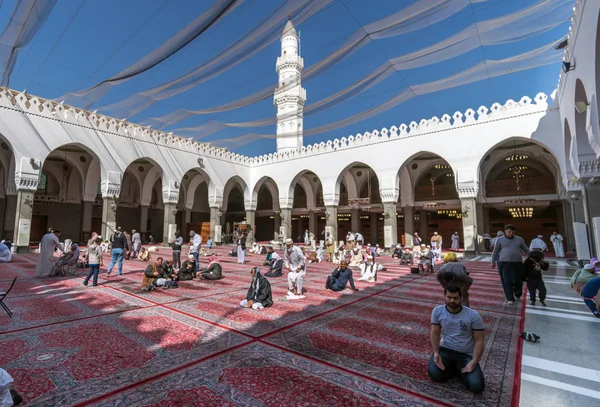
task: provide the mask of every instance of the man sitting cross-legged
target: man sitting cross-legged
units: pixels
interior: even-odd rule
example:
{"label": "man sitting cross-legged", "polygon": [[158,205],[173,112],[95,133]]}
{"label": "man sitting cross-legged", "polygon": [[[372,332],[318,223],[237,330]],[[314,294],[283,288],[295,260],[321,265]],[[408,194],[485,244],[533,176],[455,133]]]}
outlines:
{"label": "man sitting cross-legged", "polygon": [[266,277],[278,277],[282,276],[282,270],[284,262],[283,260],[276,252],[272,252],[272,256],[270,261],[268,265],[269,267],[269,271],[263,275]]}
{"label": "man sitting cross-legged", "polygon": [[482,318],[476,311],[461,305],[462,298],[460,288],[453,286],[447,286],[444,290],[446,304],[435,307],[431,317],[431,343],[434,352],[430,359],[428,367],[428,374],[433,381],[442,382],[456,375],[460,375],[467,389],[475,393],[484,391],[485,385],[483,373],[478,363],[484,352],[484,326]]}
{"label": "man sitting cross-legged", "polygon": [[165,276],[163,266],[163,257],[158,257],[154,263],[147,266],[144,272],[142,283],[142,291],[149,291],[153,290],[156,286],[164,286],[168,278],[172,276]]}
{"label": "man sitting cross-legged", "polygon": [[405,248],[404,252],[403,252],[399,258],[400,258],[400,265],[408,265],[412,266],[414,262],[414,258],[412,253],[410,249],[409,248]]}
{"label": "man sitting cross-legged", "polygon": [[265,277],[261,275],[261,268],[255,267],[251,269],[252,282],[249,289],[246,298],[240,302],[240,306],[257,310],[272,306],[273,305],[271,287],[269,282]]}
{"label": "man sitting cross-legged", "polygon": [[347,260],[342,260],[339,267],[334,270],[331,276],[328,277],[326,282],[325,289],[335,291],[341,291],[345,289],[349,281],[352,290],[357,291],[359,290],[355,288],[352,275],[352,271],[348,266]]}
{"label": "man sitting cross-legged", "polygon": [[223,278],[222,273],[222,268],[216,256],[212,254],[207,268],[203,268],[199,270],[200,275],[199,278],[201,279],[214,280],[218,280]]}
{"label": "man sitting cross-legged", "polygon": [[196,269],[195,258],[193,254],[189,254],[187,259],[182,265],[178,272],[178,281],[187,281],[192,280],[197,277]]}

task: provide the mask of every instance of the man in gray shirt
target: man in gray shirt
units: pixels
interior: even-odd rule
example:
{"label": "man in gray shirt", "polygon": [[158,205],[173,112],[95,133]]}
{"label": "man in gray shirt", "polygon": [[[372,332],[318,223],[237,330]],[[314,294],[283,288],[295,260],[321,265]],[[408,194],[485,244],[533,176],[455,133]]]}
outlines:
{"label": "man in gray shirt", "polygon": [[485,384],[483,373],[478,363],[484,353],[484,325],[481,317],[476,311],[461,305],[462,296],[461,291],[457,286],[448,285],[444,291],[446,304],[438,306],[433,310],[431,318],[431,343],[434,352],[430,359],[428,367],[428,374],[433,381],[443,382],[455,375],[460,375],[467,389],[477,394],[484,390]]}
{"label": "man in gray shirt", "polygon": [[522,294],[522,277],[524,269],[523,266],[522,253],[529,255],[529,249],[521,237],[515,235],[516,226],[510,225],[505,226],[505,236],[499,237],[494,246],[491,265],[492,268],[498,267],[504,292],[509,305],[515,304],[515,297],[518,301]]}

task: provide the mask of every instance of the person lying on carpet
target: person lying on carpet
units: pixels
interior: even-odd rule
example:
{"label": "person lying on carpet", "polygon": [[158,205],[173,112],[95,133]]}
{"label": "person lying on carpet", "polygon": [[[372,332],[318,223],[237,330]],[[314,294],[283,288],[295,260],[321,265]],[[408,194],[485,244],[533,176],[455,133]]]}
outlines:
{"label": "person lying on carpet", "polygon": [[399,259],[400,260],[399,264],[402,265],[408,265],[412,266],[414,263],[414,257],[409,248],[405,248],[404,252],[401,255]]}
{"label": "person lying on carpet", "polygon": [[460,288],[462,296],[462,305],[468,307],[469,307],[469,296],[468,291],[474,280],[469,276],[469,272],[463,264],[457,263],[457,257],[455,252],[447,252],[444,257],[443,260],[445,264],[439,269],[436,276],[438,281],[443,288],[450,286],[454,286]]}
{"label": "person lying on carpet", "polygon": [[350,286],[353,291],[359,291],[354,285],[352,274],[352,270],[348,266],[347,260],[341,260],[339,267],[334,270],[332,274],[327,279],[325,286],[326,290],[336,291],[340,291],[344,290],[349,282]]}
{"label": "person lying on carpet", "polygon": [[188,259],[184,262],[179,270],[178,275],[178,281],[187,281],[192,280],[197,277],[195,259],[194,255],[188,254]]}
{"label": "person lying on carpet", "polygon": [[282,272],[284,261],[276,252],[273,252],[271,260],[269,264],[269,271],[263,275],[266,277],[278,277],[282,276]]}
{"label": "person lying on carpet", "polygon": [[431,332],[430,339],[433,350],[428,366],[428,375],[434,382],[443,382],[454,376],[460,376],[467,389],[475,393],[481,393],[485,387],[485,382],[483,372],[478,364],[484,352],[484,323],[479,313],[467,307],[461,305],[462,297],[460,288],[450,285],[444,289],[445,305],[438,306],[433,309],[431,317]]}
{"label": "person lying on carpet", "polygon": [[203,268],[199,270],[200,275],[198,279],[218,280],[223,278],[222,273],[222,268],[216,256],[212,255],[210,258],[207,268]]}
{"label": "person lying on carpet", "polygon": [[240,302],[240,307],[251,308],[255,310],[259,310],[273,305],[271,287],[269,282],[265,277],[261,275],[261,268],[255,267],[251,269],[252,282],[249,289],[246,298]]}

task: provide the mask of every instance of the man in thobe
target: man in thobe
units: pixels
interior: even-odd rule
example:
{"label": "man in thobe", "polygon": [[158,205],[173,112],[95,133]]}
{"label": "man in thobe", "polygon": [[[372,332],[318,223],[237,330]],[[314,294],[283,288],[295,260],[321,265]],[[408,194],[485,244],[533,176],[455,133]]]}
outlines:
{"label": "man in thobe", "polygon": [[456,252],[457,251],[459,250],[459,245],[460,239],[459,235],[457,231],[455,231],[451,238],[452,241],[451,250]]}
{"label": "man in thobe", "polygon": [[538,234],[537,238],[532,239],[529,249],[531,251],[538,251],[542,252],[547,251],[547,246],[545,242],[542,240],[543,236]]}
{"label": "man in thobe", "polygon": [[53,230],[53,232],[45,234],[40,242],[40,253],[36,267],[35,273],[35,277],[47,277],[51,275],[54,264],[54,252],[56,248],[63,250],[59,241],[59,237],[61,233],[59,230]]}
{"label": "man in thobe", "polygon": [[304,243],[307,247],[310,243],[310,235],[308,230],[305,230],[304,237]]}
{"label": "man in thobe", "polygon": [[358,231],[355,235],[355,237],[356,243],[359,248],[364,244],[364,239],[363,235],[359,232]]}
{"label": "man in thobe", "polygon": [[132,229],[132,234],[131,241],[132,239],[133,252],[131,255],[132,258],[136,259],[139,254],[142,245],[141,236],[139,232],[138,232],[134,229],[133,231]]}
{"label": "man in thobe", "polygon": [[380,265],[375,262],[373,256],[369,255],[366,261],[359,266],[361,274],[359,281],[376,282],[377,280],[377,272],[380,266]]}
{"label": "man in thobe", "polygon": [[333,261],[333,259],[335,251],[335,246],[333,238],[330,232],[326,233],[325,243],[327,251],[328,256],[328,260],[331,264]]}
{"label": "man in thobe", "polygon": [[442,247],[442,239],[441,235],[439,235],[437,231],[436,231],[432,237],[431,239],[431,243],[432,251],[434,255],[436,260],[440,260],[441,259]]}
{"label": "man in thobe", "polygon": [[293,245],[292,238],[285,239],[284,260],[284,264],[288,271],[288,298],[293,299],[302,296],[302,289],[304,277],[306,273],[305,258],[302,250],[298,247]]}
{"label": "man in thobe", "polygon": [[565,254],[563,244],[563,239],[562,235],[555,231],[554,231],[550,239],[553,245],[555,254],[557,258],[564,258]]}
{"label": "man in thobe", "polygon": [[195,260],[196,266],[196,272],[198,272],[199,268],[199,251],[202,243],[202,239],[201,235],[192,230],[191,232],[190,230],[190,246],[189,253],[193,255]]}

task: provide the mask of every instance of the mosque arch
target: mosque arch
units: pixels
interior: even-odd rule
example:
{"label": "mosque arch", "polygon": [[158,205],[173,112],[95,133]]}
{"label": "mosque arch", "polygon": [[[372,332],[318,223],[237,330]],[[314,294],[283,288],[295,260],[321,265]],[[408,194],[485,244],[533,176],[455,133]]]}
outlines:
{"label": "mosque arch", "polygon": [[274,237],[275,231],[279,228],[279,224],[276,225],[276,218],[279,222],[279,216],[275,214],[279,209],[279,191],[275,182],[270,176],[264,176],[256,183],[253,189],[253,199],[256,203],[255,225],[254,238],[258,241],[271,241]]}
{"label": "mosque arch", "polygon": [[325,229],[326,219],[324,211],[323,184],[321,179],[316,173],[311,170],[306,169],[297,173],[291,182],[288,188],[288,196],[292,201],[292,214],[291,225],[292,229],[291,234],[292,238],[302,241],[304,233],[307,230],[318,238],[320,233]]}
{"label": "mosque arch", "polygon": [[[233,189],[237,188],[240,193],[241,191],[241,200],[238,196],[237,200],[241,202],[241,210],[245,210],[246,202],[250,200],[246,198],[250,196],[248,187],[245,181],[241,177],[236,175],[228,179],[224,186],[223,191],[223,199],[222,208],[226,209],[229,205],[230,195]],[[237,207],[240,207],[239,203]]]}
{"label": "mosque arch", "polygon": [[[32,211],[30,242],[34,243],[39,241],[49,227],[60,228],[63,233],[63,238],[72,240],[76,242],[86,240],[92,230],[101,231],[101,201],[98,196],[102,165],[97,154],[86,146],[80,143],[68,143],[59,146],[52,150],[44,157],[37,190],[34,194],[34,200]],[[92,206],[84,213],[84,205]]]}
{"label": "mosque arch", "polygon": [[[293,199],[298,184],[301,185],[306,195],[306,205],[300,207],[313,208],[317,207],[317,201],[323,201],[322,194],[323,196],[321,179],[317,174],[311,170],[306,169],[297,173],[288,186],[288,199]],[[298,204],[292,201],[292,206],[296,208]],[[320,190],[320,198],[317,198],[317,194]]]}
{"label": "mosque arch", "polygon": [[224,226],[225,233],[231,233],[234,228],[234,224],[238,222],[243,222],[246,218],[246,210],[251,209],[246,206],[251,203],[249,197],[251,197],[246,183],[240,176],[234,176],[229,178],[223,189],[223,194],[222,211],[225,215],[221,217],[221,222],[224,222]]}
{"label": "mosque arch", "polygon": [[351,200],[359,197],[359,183],[364,181],[369,174],[373,174],[379,184],[379,178],[373,167],[362,162],[355,161],[347,165],[339,174],[335,186],[335,191],[338,196],[340,195],[340,187],[343,179],[345,184],[349,199]]}
{"label": "mosque arch", "polygon": [[[454,170],[446,160],[438,154],[427,151],[422,151],[410,157],[401,167],[398,173],[398,179],[405,168],[408,173],[408,178],[411,180],[410,187],[412,194],[408,195],[413,197],[415,202],[454,200],[459,199],[455,183]],[[399,185],[401,191],[401,196],[408,185]]]}
{"label": "mosque arch", "polygon": [[564,187],[557,181],[562,179],[560,165],[554,154],[543,144],[536,140],[517,137],[505,140],[491,147],[483,157],[479,165],[480,181],[480,192],[482,197],[484,229],[490,233],[495,234],[509,223],[516,225],[519,234],[528,242],[540,234],[547,240],[553,231],[561,231],[566,240],[566,221],[564,216],[563,203],[560,199],[560,190]]}
{"label": "mosque arch", "polygon": [[[185,195],[185,200],[183,201],[186,209],[193,209],[198,207],[198,203],[202,208],[207,207],[206,211],[209,211],[209,200],[208,191],[210,190],[211,180],[207,172],[206,172],[200,168],[192,168],[184,174],[180,183],[180,191],[184,191]],[[197,190],[202,184],[206,184],[206,196],[202,195],[202,202],[196,202],[197,198]]]}

